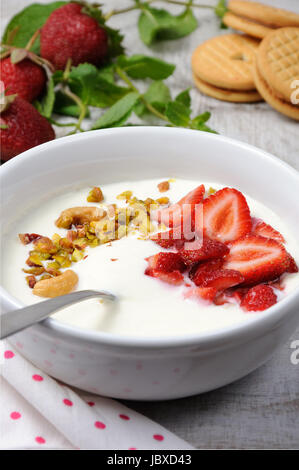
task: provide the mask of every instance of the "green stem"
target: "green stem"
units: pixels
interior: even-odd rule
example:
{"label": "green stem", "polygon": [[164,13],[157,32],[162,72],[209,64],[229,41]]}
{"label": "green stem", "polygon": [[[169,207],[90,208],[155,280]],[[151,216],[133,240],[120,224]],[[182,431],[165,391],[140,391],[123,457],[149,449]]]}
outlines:
{"label": "green stem", "polygon": [[186,2],[178,0],[161,0],[163,1],[170,4],[180,5],[188,7],[202,8],[209,9],[214,9],[214,7],[210,5],[202,4],[195,4],[192,2]]}
{"label": "green stem", "polygon": [[128,85],[131,90],[137,93],[138,93],[140,99],[148,110],[149,111],[153,114],[160,119],[165,121],[169,124],[169,121],[165,115],[161,113],[149,103],[134,85],[131,81],[127,75],[120,67],[116,66],[116,72],[123,81]]}
{"label": "green stem", "polygon": [[106,21],[112,17],[113,16],[124,13],[132,11],[139,8],[137,5],[123,9],[117,10],[112,10],[104,16],[105,20]]}
{"label": "green stem", "polygon": [[66,83],[67,82],[71,68],[72,60],[71,58],[68,58],[63,74],[63,79]]}
{"label": "green stem", "polygon": [[77,123],[76,122],[66,123],[62,123],[55,120],[51,118],[49,119],[48,119],[50,123],[58,127],[75,127]]}
{"label": "green stem", "polygon": [[81,127],[82,122],[86,115],[87,109],[87,107],[77,95],[71,91],[68,85],[68,80],[71,68],[72,63],[71,59],[68,59],[66,66],[63,73],[63,77],[62,90],[66,96],[68,96],[78,107],[80,111],[79,117],[77,123],[74,123],[75,128],[73,132],[69,134],[75,133],[78,129],[78,131],[83,132],[83,130]]}
{"label": "green stem", "polygon": [[71,100],[73,100],[80,110],[80,114],[77,122],[75,125],[75,131],[78,130],[83,133],[83,129],[81,127],[82,122],[85,117],[87,109],[86,105],[83,103],[81,99],[70,90],[68,86],[63,86],[63,91],[67,97],[68,96]]}
{"label": "green stem", "polygon": [[[166,3],[184,6],[187,7],[191,7],[209,9],[214,9],[214,7],[210,5],[202,4],[195,4],[191,1],[173,0],[149,0],[145,3],[148,5],[157,1],[160,1]],[[106,21],[112,17],[113,16],[124,13],[132,11],[137,9],[141,9],[142,11],[144,4],[138,1],[134,6],[133,6],[118,10],[114,10],[110,11],[106,16],[105,14],[105,19]]]}
{"label": "green stem", "polygon": [[[105,22],[113,16],[124,13],[132,11],[138,9],[140,9],[142,4],[139,3],[139,2],[135,2],[137,3],[133,6],[122,9],[116,10],[112,10],[106,15],[105,16]],[[146,4],[150,4],[156,1],[162,1],[160,0],[148,0]]]}

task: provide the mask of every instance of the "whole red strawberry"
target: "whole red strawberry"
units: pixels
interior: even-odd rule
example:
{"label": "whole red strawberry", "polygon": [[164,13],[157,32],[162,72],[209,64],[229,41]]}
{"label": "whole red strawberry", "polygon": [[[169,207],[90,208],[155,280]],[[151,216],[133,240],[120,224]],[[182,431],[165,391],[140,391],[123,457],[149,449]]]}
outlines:
{"label": "whole red strawberry", "polygon": [[6,161],[19,154],[33,147],[54,139],[55,135],[53,128],[46,119],[30,103],[19,97],[7,96],[5,108],[1,113],[0,118],[0,129],[1,157],[2,161]]}
{"label": "whole red strawberry", "polygon": [[43,68],[27,58],[24,59],[19,62],[15,63],[12,62],[10,57],[0,60],[0,72],[1,80],[3,81],[6,94],[17,94],[19,97],[31,102],[41,94],[46,84],[47,77]]}
{"label": "whole red strawberry", "polygon": [[81,63],[88,62],[98,66],[107,54],[108,48],[108,38],[105,30],[101,28],[96,20],[81,11],[84,6],[74,3],[70,3],[59,8],[51,14],[42,29],[40,38],[41,46],[41,56],[49,61],[58,69],[63,70],[69,58],[72,60],[72,65],[77,65]]}

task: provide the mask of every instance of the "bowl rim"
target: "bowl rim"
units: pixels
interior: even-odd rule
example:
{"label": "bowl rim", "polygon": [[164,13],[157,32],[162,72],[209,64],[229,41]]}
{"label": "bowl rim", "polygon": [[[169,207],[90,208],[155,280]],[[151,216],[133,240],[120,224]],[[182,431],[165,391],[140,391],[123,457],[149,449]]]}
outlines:
{"label": "bowl rim", "polygon": [[[226,344],[237,338],[241,340],[252,335],[259,335],[278,324],[299,306],[299,289],[296,289],[285,298],[249,322],[237,322],[232,325],[203,332],[182,335],[148,336],[122,335],[94,330],[85,329],[63,323],[53,318],[49,318],[30,328],[42,327],[43,331],[48,330],[66,338],[77,339],[103,345],[130,348],[134,347],[152,349],[160,349],[178,347],[202,346]],[[99,139],[104,135],[132,134],[153,133],[175,133],[179,135],[196,133],[204,139],[211,140],[217,139],[230,145],[258,154],[259,158],[266,160],[271,164],[284,168],[293,177],[297,178],[299,185],[299,172],[288,164],[268,152],[246,143],[221,135],[181,128],[171,128],[156,126],[127,127],[103,129],[64,137],[51,141],[30,149],[5,163],[0,169],[0,181],[9,172],[13,171],[18,164],[32,158],[40,157],[40,153],[49,147],[63,146],[79,140],[88,140],[92,136]],[[5,300],[11,309],[22,308],[24,304],[0,286],[0,297]]]}

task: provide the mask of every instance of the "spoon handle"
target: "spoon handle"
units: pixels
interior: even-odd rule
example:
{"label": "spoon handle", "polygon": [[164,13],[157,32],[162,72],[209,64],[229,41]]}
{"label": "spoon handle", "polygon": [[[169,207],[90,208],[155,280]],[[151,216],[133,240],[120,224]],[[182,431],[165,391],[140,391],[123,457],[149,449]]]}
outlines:
{"label": "spoon handle", "polygon": [[70,305],[92,298],[102,298],[106,300],[116,300],[115,296],[107,292],[101,291],[84,290],[57,297],[22,308],[1,314],[0,319],[0,338],[1,340],[45,319],[50,315]]}

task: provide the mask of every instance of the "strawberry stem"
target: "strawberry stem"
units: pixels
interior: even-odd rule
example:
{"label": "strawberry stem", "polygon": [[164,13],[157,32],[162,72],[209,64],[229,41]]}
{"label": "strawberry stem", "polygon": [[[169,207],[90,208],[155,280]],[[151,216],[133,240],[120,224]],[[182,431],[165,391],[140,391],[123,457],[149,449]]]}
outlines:
{"label": "strawberry stem", "polygon": [[31,38],[25,47],[25,50],[30,51],[32,47],[36,40],[40,34],[40,29],[38,29]]}

